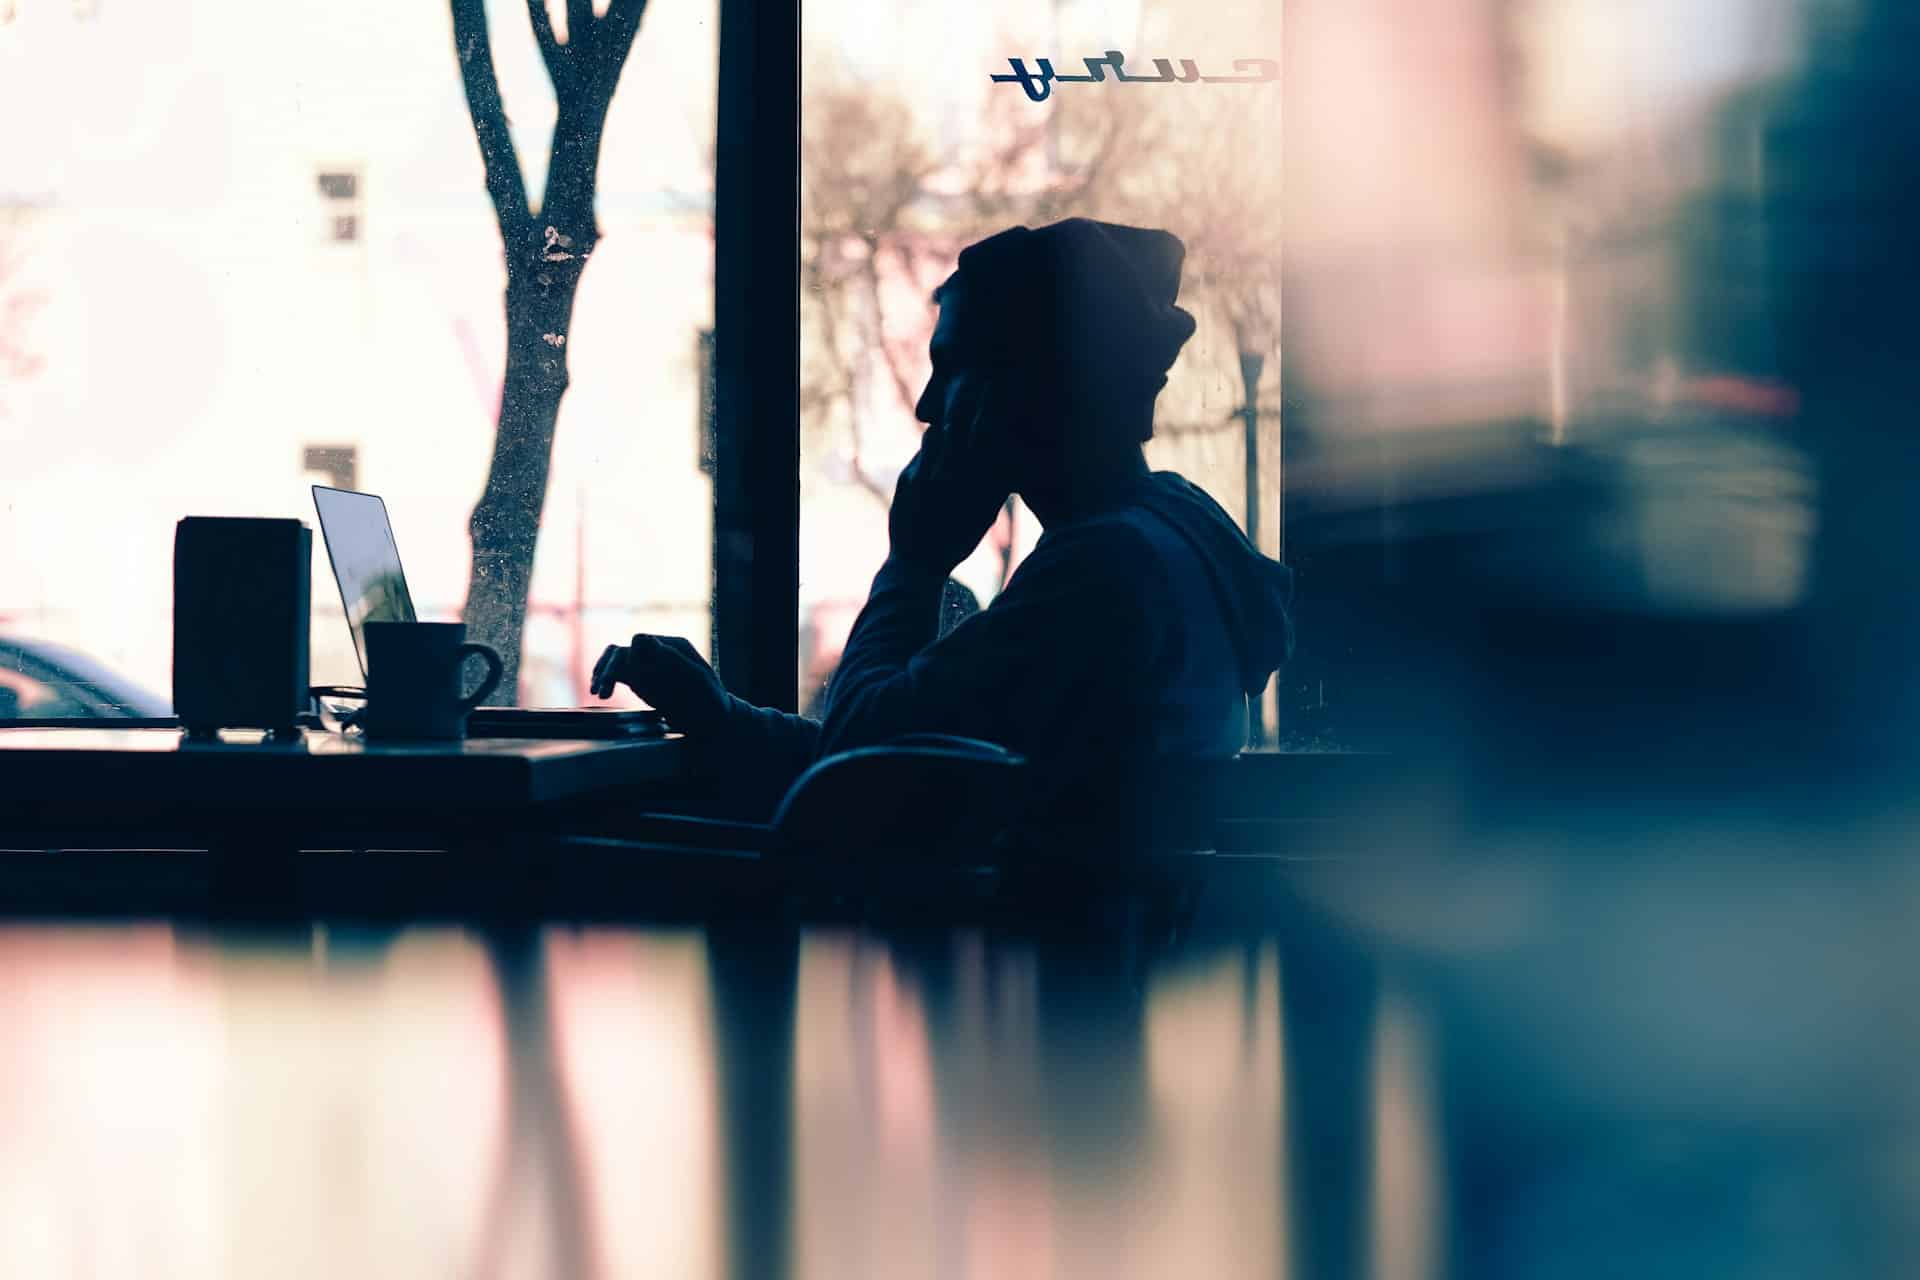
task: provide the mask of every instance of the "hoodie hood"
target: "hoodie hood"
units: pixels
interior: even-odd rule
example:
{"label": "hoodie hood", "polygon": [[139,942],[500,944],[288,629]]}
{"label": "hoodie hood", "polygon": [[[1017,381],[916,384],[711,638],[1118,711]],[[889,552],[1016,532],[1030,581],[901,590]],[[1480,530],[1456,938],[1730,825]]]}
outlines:
{"label": "hoodie hood", "polygon": [[1242,689],[1252,696],[1263,690],[1270,676],[1291,656],[1295,637],[1289,611],[1293,593],[1293,574],[1289,568],[1261,553],[1220,506],[1206,492],[1174,472],[1155,472],[1142,487],[1138,502],[1180,532],[1205,566],[1216,596],[1221,603],[1238,660]]}

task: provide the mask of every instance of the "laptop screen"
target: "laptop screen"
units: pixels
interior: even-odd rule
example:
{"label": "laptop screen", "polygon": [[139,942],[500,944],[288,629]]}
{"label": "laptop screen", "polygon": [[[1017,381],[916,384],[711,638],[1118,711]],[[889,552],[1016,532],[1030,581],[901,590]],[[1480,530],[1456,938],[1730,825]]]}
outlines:
{"label": "laptop screen", "polygon": [[339,589],[363,677],[367,668],[362,626],[369,621],[417,621],[383,499],[374,495],[313,485],[312,492],[323,537]]}

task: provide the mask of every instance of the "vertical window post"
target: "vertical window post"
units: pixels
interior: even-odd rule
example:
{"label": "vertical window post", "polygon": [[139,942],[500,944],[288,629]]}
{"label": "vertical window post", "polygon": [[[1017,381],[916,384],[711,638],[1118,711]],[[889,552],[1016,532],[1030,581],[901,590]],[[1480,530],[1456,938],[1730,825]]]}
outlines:
{"label": "vertical window post", "polygon": [[731,691],[757,704],[793,711],[798,704],[799,337],[799,0],[720,0],[720,51],[716,154],[714,311],[715,414],[713,591],[715,664]]}

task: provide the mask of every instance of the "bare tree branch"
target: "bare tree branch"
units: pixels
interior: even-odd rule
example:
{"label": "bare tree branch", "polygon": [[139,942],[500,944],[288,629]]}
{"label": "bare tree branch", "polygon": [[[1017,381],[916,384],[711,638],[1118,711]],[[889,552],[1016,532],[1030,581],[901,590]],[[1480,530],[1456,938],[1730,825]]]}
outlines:
{"label": "bare tree branch", "polygon": [[886,409],[877,414],[864,397],[879,357],[903,406],[910,411],[915,400],[887,340],[888,326],[878,265],[884,248],[919,234],[909,225],[909,210],[926,197],[927,181],[940,165],[922,144],[906,105],[862,86],[837,83],[829,69],[807,75],[808,101],[802,115],[803,282],[811,320],[806,351],[815,371],[804,417],[817,429],[836,425],[835,408],[846,414],[844,446],[852,471],[851,482],[884,507],[892,494],[864,469],[865,445],[875,417],[893,418]]}
{"label": "bare tree branch", "polygon": [[[902,304],[890,290],[897,278],[917,282],[930,270],[951,262],[960,245],[1007,224],[1083,211],[1119,179],[1119,154],[1137,133],[1136,121],[1113,122],[1107,112],[1057,122],[1077,131],[1079,159],[1064,174],[1041,165],[1055,122],[1023,110],[995,108],[982,145],[939,157],[921,147],[908,104],[860,84],[840,84],[828,68],[807,76],[808,94],[803,123],[803,223],[808,235],[802,271],[813,316],[810,349],[821,368],[806,402],[809,421],[827,418],[838,404],[845,408],[856,484],[884,505],[891,496],[858,466],[874,409],[859,397],[871,376],[884,379],[907,420],[919,401],[906,354],[889,337],[929,322],[932,307],[922,294]],[[932,180],[943,170],[954,172],[956,197],[937,192]],[[891,315],[905,306],[920,309],[913,318]],[[957,202],[958,218],[940,214]]]}
{"label": "bare tree branch", "polygon": [[594,41],[596,20],[593,9],[593,0],[567,0],[566,6],[568,35],[567,44],[582,61],[591,56]]}
{"label": "bare tree branch", "polygon": [[611,0],[606,13],[596,24],[594,58],[594,90],[610,99],[615,83],[623,67],[645,12],[647,0]]}
{"label": "bare tree branch", "polygon": [[466,99],[477,142],[482,155],[486,187],[505,241],[510,244],[523,237],[532,222],[523,178],[509,129],[492,58],[483,0],[450,0],[456,47]]}
{"label": "bare tree branch", "polygon": [[557,40],[545,0],[527,0],[530,21],[537,44],[558,98],[570,96],[574,88],[573,49],[571,45],[563,46]]}
{"label": "bare tree branch", "polygon": [[[1235,409],[1215,420],[1155,422],[1154,433],[1157,437],[1170,438],[1223,435],[1243,428],[1245,419],[1244,410]],[[1266,409],[1258,413],[1259,418],[1279,418],[1278,410]]]}
{"label": "bare tree branch", "polygon": [[888,341],[884,321],[884,309],[877,263],[879,247],[875,242],[866,261],[862,274],[872,316],[872,332],[871,345],[877,349],[899,401],[909,414],[913,413],[919,398],[907,380]]}
{"label": "bare tree branch", "polygon": [[[547,249],[548,260],[556,260],[555,251],[584,259],[596,246],[599,234],[594,215],[599,158],[608,109],[646,8],[645,0],[615,0],[603,17],[591,20],[590,43],[569,55],[576,92],[560,99],[560,108],[552,141],[547,186],[541,205],[541,220],[559,239]],[[570,31],[569,46],[577,37]]]}
{"label": "bare tree branch", "polygon": [[[891,495],[867,474],[864,465],[864,417],[858,396],[858,383],[851,360],[839,341],[845,327],[838,301],[838,289],[821,288],[808,291],[824,322],[826,357],[834,375],[832,387],[820,389],[815,405],[823,411],[830,411],[834,402],[842,403],[847,413],[848,437],[848,462],[855,484],[885,506],[890,504]],[[819,279],[818,258],[807,267],[808,278]]]}

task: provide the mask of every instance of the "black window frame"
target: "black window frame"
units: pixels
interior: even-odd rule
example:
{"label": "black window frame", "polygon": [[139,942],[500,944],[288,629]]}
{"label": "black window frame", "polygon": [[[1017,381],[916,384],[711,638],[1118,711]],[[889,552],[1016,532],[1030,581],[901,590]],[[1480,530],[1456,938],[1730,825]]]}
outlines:
{"label": "black window frame", "polygon": [[728,688],[753,703],[792,711],[798,707],[800,376],[799,188],[800,0],[720,0],[719,66],[715,158],[713,577],[713,658]]}

